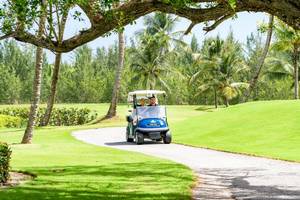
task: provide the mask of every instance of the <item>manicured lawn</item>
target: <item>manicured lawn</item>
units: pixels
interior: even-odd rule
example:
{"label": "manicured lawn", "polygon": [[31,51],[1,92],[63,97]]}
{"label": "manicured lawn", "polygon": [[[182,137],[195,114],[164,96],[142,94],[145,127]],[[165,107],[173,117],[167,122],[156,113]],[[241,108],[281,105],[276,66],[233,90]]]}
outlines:
{"label": "manicured lawn", "polygon": [[[34,145],[22,145],[18,144],[12,145],[13,153],[12,165],[13,169],[31,172],[38,175],[36,179],[21,186],[0,192],[0,199],[106,199],[190,199],[190,188],[193,183],[193,174],[189,169],[181,165],[139,154],[99,147],[82,143],[72,138],[69,133],[75,129],[84,129],[107,126],[126,126],[125,118],[127,106],[122,104],[119,108],[119,118],[103,121],[99,124],[79,127],[56,127],[37,129],[34,139]],[[206,106],[168,106],[168,118],[175,142],[196,146],[228,151],[251,154],[296,161],[300,161],[300,101],[271,101],[269,102],[253,102],[216,110]],[[0,129],[0,139],[12,143],[18,143],[22,135],[22,129]],[[108,104],[61,104],[57,106],[88,107],[97,111],[101,117],[105,114]]]}
{"label": "manicured lawn", "polygon": [[207,112],[173,124],[172,129],[174,136],[174,140],[178,143],[188,144],[193,146],[206,147],[221,150],[253,154],[257,155],[294,161],[300,161],[300,101],[267,101],[265,102],[257,102],[242,104],[223,109],[213,112]]}
{"label": "manicured lawn", "polygon": [[[190,169],[179,164],[139,154],[85,144],[74,139],[70,134],[72,127],[68,128],[63,127],[61,128],[46,128],[37,130],[34,139],[34,144],[29,145],[13,144],[12,169],[30,172],[36,174],[37,178],[33,181],[28,182],[17,187],[0,191],[0,200],[52,199],[54,200],[65,199],[76,199],[80,200],[89,199],[190,199],[191,195],[191,187],[194,181],[193,175]],[[0,132],[0,140],[12,143],[19,143],[23,132],[15,129],[7,130],[2,129]]]}

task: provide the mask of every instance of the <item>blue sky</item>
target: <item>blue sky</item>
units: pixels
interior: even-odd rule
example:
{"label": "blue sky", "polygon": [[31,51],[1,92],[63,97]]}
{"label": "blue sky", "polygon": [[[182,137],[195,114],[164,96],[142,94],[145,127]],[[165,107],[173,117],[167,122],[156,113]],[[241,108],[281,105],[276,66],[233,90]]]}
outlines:
{"label": "blue sky", "polygon": [[[204,24],[199,24],[193,28],[192,32],[188,35],[182,39],[186,42],[190,42],[193,33],[197,38],[200,45],[206,36],[207,37],[219,35],[223,38],[227,36],[232,28],[235,38],[241,42],[245,42],[247,37],[251,32],[255,32],[257,29],[257,24],[267,20],[267,15],[263,13],[252,13],[244,12],[238,14],[238,16],[235,20],[230,19],[224,22],[215,29],[207,34],[202,30]],[[117,41],[117,34],[113,34],[107,37],[101,37],[87,44],[95,51],[99,47],[108,47]],[[136,23],[132,25],[126,25],[125,30],[126,43],[129,44],[130,38],[133,37],[135,32],[144,28],[143,21],[142,17],[136,21]],[[68,27],[65,34],[65,38],[72,36],[84,27],[88,27],[89,25],[87,19],[80,23],[76,22],[76,26],[74,26],[74,20],[70,20],[66,27]],[[175,31],[185,31],[189,25],[190,21],[181,17],[175,28]],[[63,55],[63,60],[69,62],[73,61],[73,53],[71,52]],[[51,64],[54,60],[54,56],[51,52],[47,51],[48,59]]]}

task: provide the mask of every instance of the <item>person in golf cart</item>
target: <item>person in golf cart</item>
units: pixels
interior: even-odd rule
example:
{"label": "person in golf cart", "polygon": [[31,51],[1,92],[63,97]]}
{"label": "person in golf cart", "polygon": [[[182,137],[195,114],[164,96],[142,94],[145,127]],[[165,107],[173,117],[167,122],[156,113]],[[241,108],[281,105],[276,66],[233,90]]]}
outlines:
{"label": "person in golf cart", "polygon": [[141,98],[139,102],[139,106],[145,106],[146,102],[144,98]]}
{"label": "person in golf cart", "polygon": [[[148,90],[138,91],[130,92],[128,96],[128,102],[132,103],[133,109],[134,110],[130,110],[131,114],[127,116],[127,120],[128,124],[126,131],[126,138],[127,142],[131,142],[135,141],[137,145],[138,144],[144,144],[144,138],[150,139],[154,141],[159,141],[163,140],[164,143],[167,144],[171,143],[171,134],[168,125],[166,113],[166,107],[158,104],[157,95],[161,95],[166,96],[164,91]],[[143,106],[145,101],[141,99],[149,100],[148,106]]]}
{"label": "person in golf cart", "polygon": [[158,104],[157,105],[157,101],[155,97],[156,96],[152,96],[151,98],[150,96],[150,102],[148,106],[157,106]]}

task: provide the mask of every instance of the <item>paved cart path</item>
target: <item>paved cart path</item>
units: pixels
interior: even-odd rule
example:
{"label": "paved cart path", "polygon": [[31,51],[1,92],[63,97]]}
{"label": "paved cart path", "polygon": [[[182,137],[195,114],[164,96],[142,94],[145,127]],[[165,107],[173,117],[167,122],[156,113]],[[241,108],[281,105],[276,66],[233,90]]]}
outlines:
{"label": "paved cart path", "polygon": [[218,199],[222,200],[231,199],[250,199],[261,200],[266,199],[271,200],[300,200],[300,164],[262,158],[241,155],[221,152],[175,144],[169,144],[155,143],[150,141],[143,145],[137,145],[125,142],[125,128],[105,128],[72,132],[73,136],[82,141],[101,146],[107,146],[119,149],[133,151],[171,160],[188,166],[196,172],[199,177],[199,183],[193,192],[194,199],[206,199],[211,200]]}

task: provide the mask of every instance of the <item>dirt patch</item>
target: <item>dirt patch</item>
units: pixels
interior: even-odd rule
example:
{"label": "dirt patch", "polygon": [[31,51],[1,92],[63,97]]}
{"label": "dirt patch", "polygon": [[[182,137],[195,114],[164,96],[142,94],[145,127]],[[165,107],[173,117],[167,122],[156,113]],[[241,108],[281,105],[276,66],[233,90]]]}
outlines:
{"label": "dirt patch", "polygon": [[20,184],[31,180],[34,179],[35,176],[27,173],[17,172],[10,172],[10,178],[8,182],[4,184],[0,184],[0,189],[12,187],[16,186]]}

